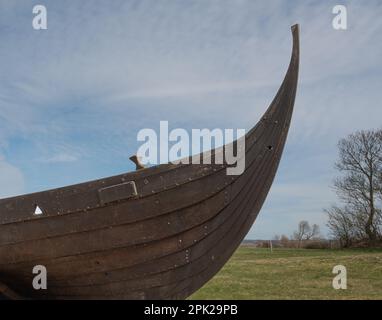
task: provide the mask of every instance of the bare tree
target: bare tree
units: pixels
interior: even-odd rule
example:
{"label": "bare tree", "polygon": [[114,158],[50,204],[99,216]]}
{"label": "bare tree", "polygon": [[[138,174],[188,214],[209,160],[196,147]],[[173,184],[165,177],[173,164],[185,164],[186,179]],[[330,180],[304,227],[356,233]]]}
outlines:
{"label": "bare tree", "polygon": [[352,212],[347,207],[341,208],[333,205],[330,209],[324,210],[328,215],[328,222],[327,224],[330,230],[333,237],[339,240],[342,247],[349,247],[352,243],[354,239],[358,238],[355,233],[356,229],[354,226],[354,218]]}
{"label": "bare tree", "polygon": [[318,236],[320,231],[319,232],[319,227],[317,224],[313,224],[311,227],[308,221],[300,221],[298,225],[298,229],[293,234],[293,239],[299,241],[299,247],[301,247],[301,242],[304,240],[309,240],[313,238]]}
{"label": "bare tree", "polygon": [[343,207],[334,206],[326,210],[329,218],[328,225],[333,235],[344,242],[348,246],[352,239],[368,239],[371,243],[381,237],[381,227],[382,179],[382,130],[372,130],[368,131],[360,131],[350,135],[346,138],[341,140],[338,145],[339,149],[339,159],[335,166],[343,175],[334,181],[334,188],[340,200],[344,203]]}
{"label": "bare tree", "polygon": [[301,242],[306,233],[309,231],[310,227],[308,222],[306,221],[300,221],[298,225],[298,229],[293,234],[293,239]]}
{"label": "bare tree", "polygon": [[314,239],[319,237],[320,233],[320,229],[318,225],[317,224],[313,224],[312,226],[311,233],[307,235],[307,240],[309,240]]}

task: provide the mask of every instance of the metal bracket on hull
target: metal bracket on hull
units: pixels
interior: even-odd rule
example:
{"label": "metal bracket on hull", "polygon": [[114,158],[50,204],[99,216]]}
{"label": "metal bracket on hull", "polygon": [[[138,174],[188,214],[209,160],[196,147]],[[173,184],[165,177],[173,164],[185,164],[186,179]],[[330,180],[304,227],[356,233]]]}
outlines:
{"label": "metal bracket on hull", "polygon": [[101,205],[104,205],[113,202],[130,199],[138,196],[136,185],[134,181],[130,181],[120,184],[111,186],[104,188],[98,190]]}

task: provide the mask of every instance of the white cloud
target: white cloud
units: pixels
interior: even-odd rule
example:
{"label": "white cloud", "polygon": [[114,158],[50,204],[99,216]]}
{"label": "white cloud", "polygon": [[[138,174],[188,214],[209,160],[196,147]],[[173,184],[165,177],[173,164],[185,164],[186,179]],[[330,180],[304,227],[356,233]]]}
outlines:
{"label": "white cloud", "polygon": [[41,162],[48,163],[55,163],[72,162],[76,161],[79,159],[75,156],[70,154],[57,154],[48,158],[42,159],[41,158]]}
{"label": "white cloud", "polygon": [[[208,105],[212,113],[207,117],[211,117],[223,107],[227,117],[234,113],[246,114],[255,108],[260,113],[267,105],[254,105],[251,99],[244,99],[242,95],[269,103],[280,84],[288,62],[291,42],[289,26],[296,22],[301,22],[301,72],[299,97],[301,108],[299,117],[309,120],[328,108],[342,111],[342,122],[354,124],[355,120],[339,106],[328,100],[328,95],[334,99],[336,88],[320,90],[321,97],[315,97],[314,108],[302,90],[320,87],[329,79],[354,75],[380,67],[379,58],[382,54],[382,45],[376,40],[382,31],[382,21],[377,18],[382,11],[378,1],[372,10],[360,3],[353,2],[349,4],[349,30],[340,33],[331,28],[331,2],[310,3],[298,2],[291,7],[281,0],[264,3],[253,1],[193,2],[189,4],[173,3],[166,5],[149,1],[131,2],[119,2],[115,7],[103,2],[83,1],[80,8],[76,1],[69,1],[63,6],[48,0],[49,28],[47,33],[27,31],[6,35],[9,46],[0,50],[4,63],[2,67],[8,76],[1,92],[19,110],[11,118],[25,129],[33,131],[48,120],[46,112],[53,107],[64,111],[68,103],[75,101],[86,102],[81,108],[97,109],[104,113],[112,111],[126,117],[130,114],[133,105],[137,102],[149,110],[164,105],[175,105],[179,109],[186,109],[190,100],[193,104],[192,112],[187,112],[191,122]],[[220,105],[222,99],[235,95],[236,101],[235,109]],[[310,130],[322,130],[319,122],[309,121]],[[246,124],[246,116],[237,120]],[[18,117],[26,111],[27,117]],[[336,130],[331,126],[326,132]],[[122,130],[115,126],[114,131]],[[28,8],[26,4],[18,6]]]}

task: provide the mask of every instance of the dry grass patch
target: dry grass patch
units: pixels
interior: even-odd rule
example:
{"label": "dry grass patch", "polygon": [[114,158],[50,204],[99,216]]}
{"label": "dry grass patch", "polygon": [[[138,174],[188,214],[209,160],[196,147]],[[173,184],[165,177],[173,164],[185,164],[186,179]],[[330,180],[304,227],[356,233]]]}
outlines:
{"label": "dry grass patch", "polygon": [[[382,249],[323,250],[319,249],[275,249],[272,253],[267,249],[247,247],[240,247],[235,254],[222,270],[208,283],[191,297],[191,299],[382,299]],[[332,285],[333,276],[332,271],[333,267],[339,264],[343,265],[347,268],[348,278],[348,290],[333,290]]]}

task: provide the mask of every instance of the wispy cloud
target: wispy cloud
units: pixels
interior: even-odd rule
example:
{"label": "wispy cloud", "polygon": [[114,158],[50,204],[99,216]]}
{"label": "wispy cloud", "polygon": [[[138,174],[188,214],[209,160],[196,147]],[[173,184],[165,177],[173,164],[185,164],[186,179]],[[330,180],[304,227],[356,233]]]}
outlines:
{"label": "wispy cloud", "polygon": [[78,160],[78,158],[76,156],[68,154],[57,154],[48,158],[42,159],[39,161],[46,163],[52,163],[73,162]]}

